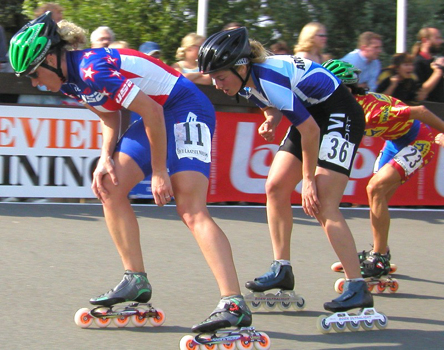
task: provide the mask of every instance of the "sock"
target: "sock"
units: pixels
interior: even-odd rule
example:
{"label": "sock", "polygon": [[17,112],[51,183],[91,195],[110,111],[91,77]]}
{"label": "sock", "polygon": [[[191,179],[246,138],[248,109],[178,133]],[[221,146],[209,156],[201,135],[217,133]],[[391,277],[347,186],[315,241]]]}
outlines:
{"label": "sock", "polygon": [[290,260],[275,260],[278,261],[282,266],[286,266],[287,265],[291,266],[291,264]]}

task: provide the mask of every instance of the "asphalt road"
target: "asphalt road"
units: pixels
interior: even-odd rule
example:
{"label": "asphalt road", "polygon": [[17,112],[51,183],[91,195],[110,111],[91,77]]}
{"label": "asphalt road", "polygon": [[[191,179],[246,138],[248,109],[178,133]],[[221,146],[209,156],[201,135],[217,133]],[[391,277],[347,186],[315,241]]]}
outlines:
{"label": "asphalt road", "polygon": [[[87,307],[89,298],[105,292],[120,281],[123,271],[118,255],[105,227],[101,206],[92,204],[64,204],[0,203],[0,296],[2,303],[0,322],[0,349],[179,349],[179,340],[190,331],[190,326],[205,319],[216,305],[219,298],[217,285],[192,236],[179,219],[173,205],[163,208],[145,205],[134,206],[140,221],[145,262],[149,279],[153,286],[153,305],[162,309],[167,316],[164,326],[137,328],[131,325],[120,329],[112,325],[103,329],[93,326],[87,329],[76,327],[73,314],[80,308]],[[444,210],[393,210],[390,242],[393,262],[399,267],[395,275],[400,285],[397,293],[374,294],[376,309],[388,315],[389,323],[387,330],[381,330],[320,334],[316,327],[317,316],[324,314],[323,303],[338,296],[332,287],[341,274],[330,271],[330,265],[337,260],[322,230],[314,220],[305,216],[300,208],[294,208],[294,230],[292,246],[292,262],[297,281],[296,292],[306,299],[306,309],[299,312],[261,311],[254,314],[253,325],[270,336],[273,350],[296,349],[387,349],[391,348],[412,349],[444,349],[444,276],[442,269],[444,262],[443,246]],[[241,284],[265,272],[272,260],[272,255],[264,207],[217,207],[209,208],[215,219],[230,239]],[[368,209],[342,209],[353,232],[359,250],[368,249],[371,242]]]}

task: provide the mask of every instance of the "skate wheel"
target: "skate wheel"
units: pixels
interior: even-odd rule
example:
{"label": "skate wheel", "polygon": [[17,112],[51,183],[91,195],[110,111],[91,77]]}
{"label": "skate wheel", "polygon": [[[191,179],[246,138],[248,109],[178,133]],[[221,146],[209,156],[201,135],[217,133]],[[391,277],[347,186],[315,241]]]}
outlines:
{"label": "skate wheel", "polygon": [[396,272],[397,270],[397,265],[395,264],[391,264],[390,268],[390,272],[388,273],[392,274]]}
{"label": "skate wheel", "polygon": [[[281,302],[277,304],[278,308],[282,311],[286,311],[290,309],[292,305],[292,302],[290,301],[281,301]],[[291,298],[291,295],[287,293],[282,293],[281,297],[286,297]]]}
{"label": "skate wheel", "polygon": [[368,288],[369,292],[372,292],[374,288],[374,285],[370,284],[368,284]]}
{"label": "skate wheel", "polygon": [[148,319],[145,315],[145,310],[141,308],[140,308],[136,310],[139,312],[138,313],[134,315],[131,316],[131,320],[134,326],[137,327],[142,327],[147,323]]}
{"label": "skate wheel", "polygon": [[339,294],[342,294],[344,289],[345,279],[346,278],[339,278],[335,283],[334,287],[335,291]]}
{"label": "skate wheel", "polygon": [[183,336],[180,342],[180,350],[196,350],[200,347],[199,346],[194,340],[194,337],[190,335]]}
{"label": "skate wheel", "polygon": [[[265,309],[270,311],[275,309],[276,305],[276,302],[271,299],[274,299],[275,297],[275,295],[271,293],[269,293],[264,296],[268,299],[264,302],[264,307]],[[270,299],[272,300],[267,300]]]}
{"label": "skate wheel", "polygon": [[265,333],[261,332],[260,333],[260,340],[256,342],[254,342],[254,345],[255,349],[260,350],[266,350],[270,349],[271,343],[270,337]]}
{"label": "skate wheel", "polygon": [[[353,318],[348,322],[347,323],[347,327],[351,332],[355,332],[359,330],[360,326],[360,325],[359,321],[354,321]],[[353,313],[349,313],[350,318],[357,315]]]}
{"label": "skate wheel", "polygon": [[242,350],[249,350],[253,349],[253,343],[248,333],[244,332],[239,333],[241,334],[242,338],[238,340],[235,341],[235,342],[237,349]]}
{"label": "skate wheel", "polygon": [[104,328],[108,327],[111,322],[111,318],[101,317],[99,317],[94,319],[95,324],[100,328]]}
{"label": "skate wheel", "polygon": [[317,325],[316,323],[317,328],[322,334],[326,334],[329,333],[332,327],[331,323],[327,325],[326,321],[327,317],[326,315],[320,315],[317,320]]}
{"label": "skate wheel", "polygon": [[388,320],[387,316],[383,313],[379,312],[383,319],[381,320],[379,320],[379,319],[374,322],[376,327],[381,330],[386,329],[388,325]]}
{"label": "skate wheel", "polygon": [[217,349],[220,350],[235,350],[236,348],[236,344],[234,342],[230,342],[228,343],[221,343],[217,345]]}
{"label": "skate wheel", "polygon": [[362,320],[360,324],[363,329],[367,331],[372,330],[374,325],[373,321],[371,320]]}
{"label": "skate wheel", "polygon": [[399,284],[397,280],[396,279],[392,279],[389,289],[390,294],[391,293],[394,293],[398,291],[399,287]]}
{"label": "skate wheel", "polygon": [[305,307],[305,299],[301,297],[300,296],[300,300],[296,302],[293,302],[293,308],[298,311],[303,310]]}
{"label": "skate wheel", "polygon": [[383,293],[386,289],[386,283],[381,281],[377,284],[376,289],[377,287],[377,293]]}
{"label": "skate wheel", "polygon": [[157,313],[157,316],[153,317],[149,317],[149,321],[152,326],[155,327],[161,326],[165,321],[166,317],[164,311],[160,309],[155,309]]}
{"label": "skate wheel", "polygon": [[343,272],[343,267],[341,262],[336,262],[331,265],[331,270],[335,272]]}
{"label": "skate wheel", "polygon": [[333,324],[332,322],[332,327],[335,332],[340,333],[344,332],[346,330],[347,326],[346,327],[347,322],[334,322]]}
{"label": "skate wheel", "polygon": [[[215,343],[211,344],[200,344],[199,346],[199,350],[217,350],[217,344],[213,344]],[[201,336],[201,338],[210,341],[211,339],[211,337],[207,336]]]}
{"label": "skate wheel", "polygon": [[[113,322],[118,328],[122,328],[128,325],[130,318],[127,316],[120,316],[113,318]],[[124,308],[118,308],[120,309],[115,309],[116,312],[121,312],[125,310]]]}
{"label": "skate wheel", "polygon": [[[253,312],[257,310],[262,306],[262,302],[260,301],[247,301],[247,304]],[[251,293],[245,296],[245,298],[246,300],[250,299],[259,298],[263,296],[263,293]]]}
{"label": "skate wheel", "polygon": [[76,313],[74,317],[74,322],[75,320],[76,325],[82,328],[87,328],[91,325],[93,321],[93,317],[90,314],[90,309],[86,308],[80,308]]}

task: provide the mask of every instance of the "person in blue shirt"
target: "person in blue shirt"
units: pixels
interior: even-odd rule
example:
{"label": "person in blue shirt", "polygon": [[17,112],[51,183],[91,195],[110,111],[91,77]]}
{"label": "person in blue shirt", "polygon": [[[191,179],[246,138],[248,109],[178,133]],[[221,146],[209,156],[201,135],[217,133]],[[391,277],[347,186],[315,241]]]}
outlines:
{"label": "person in blue shirt", "polygon": [[355,67],[361,70],[358,86],[369,90],[370,91],[375,92],[377,88],[377,82],[381,69],[381,64],[378,58],[383,49],[381,36],[372,32],[363,32],[358,39],[358,48],[344,56],[341,61],[349,62]]}
{"label": "person in blue shirt", "polygon": [[[122,280],[116,287],[101,295],[90,299],[90,304],[108,306],[128,301],[147,303],[153,293],[145,271],[141,248],[138,221],[128,198],[129,191],[147,176],[151,176],[151,187],[155,202],[159,206],[164,206],[174,198],[179,216],[195,237],[218,283],[221,295],[218,305],[209,318],[191,328],[196,332],[211,332],[218,329],[233,326],[250,326],[252,322],[251,314],[241,294],[229,241],[209,213],[206,203],[211,162],[211,141],[215,127],[215,111],[210,101],[194,84],[172,68],[160,61],[136,50],[103,48],[80,50],[69,50],[85,42],[85,33],[81,28],[70,22],[62,21],[57,24],[51,19],[51,13],[47,12],[22,28],[11,40],[9,55],[12,66],[17,75],[30,77],[33,87],[43,84],[51,91],[61,91],[80,102],[100,118],[102,131],[102,147],[97,166],[93,173],[92,190],[102,203],[107,226],[121,258],[125,272]],[[124,107],[142,116],[119,139],[120,112]]]}
{"label": "person in blue shirt", "polygon": [[259,128],[259,132],[268,142],[274,139],[276,129],[283,115],[292,123],[272,163],[266,183],[267,214],[274,256],[270,271],[252,281],[245,283],[248,289],[259,292],[275,288],[290,290],[295,286],[290,260],[290,243],[293,224],[293,214],[291,204],[291,196],[297,184],[302,180],[302,207],[306,214],[316,218],[320,223],[340,260],[344,265],[347,280],[344,293],[341,297],[324,304],[325,309],[336,312],[359,307],[373,307],[373,299],[361,274],[353,236],[339,209],[339,205],[348,181],[354,158],[364,132],[365,122],[363,110],[346,87],[330,72],[317,63],[303,58],[286,55],[270,56],[261,44],[249,39],[246,27],[216,33],[209,37],[200,48],[198,60],[200,71],[211,76],[216,87],[229,96],[240,95],[254,102],[264,112],[265,120]]}

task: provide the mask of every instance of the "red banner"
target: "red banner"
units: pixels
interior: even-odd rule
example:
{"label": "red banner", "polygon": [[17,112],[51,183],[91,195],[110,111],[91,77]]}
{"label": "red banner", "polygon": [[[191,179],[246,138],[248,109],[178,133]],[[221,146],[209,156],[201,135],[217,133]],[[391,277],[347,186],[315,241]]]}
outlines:
{"label": "red banner", "polygon": [[[217,122],[216,133],[213,140],[213,157],[208,202],[247,202],[266,203],[265,182],[273,158],[279,147],[279,143],[283,138],[290,124],[284,117],[278,130],[275,141],[271,143],[266,142],[256,131],[264,119],[262,115],[258,114],[217,112]],[[444,167],[444,149],[440,148],[438,153],[430,163],[416,174],[406,183],[400,187],[391,200],[390,205],[409,206],[444,206],[444,183],[443,179]],[[373,173],[374,162],[384,143],[383,139],[364,137],[361,143],[353,168],[350,179],[343,198],[343,202],[368,205],[365,187]],[[300,189],[299,183],[292,196],[292,204],[301,204]]]}

